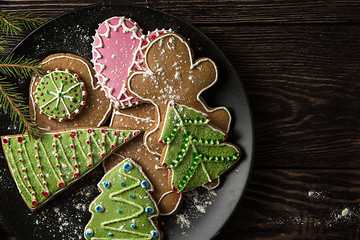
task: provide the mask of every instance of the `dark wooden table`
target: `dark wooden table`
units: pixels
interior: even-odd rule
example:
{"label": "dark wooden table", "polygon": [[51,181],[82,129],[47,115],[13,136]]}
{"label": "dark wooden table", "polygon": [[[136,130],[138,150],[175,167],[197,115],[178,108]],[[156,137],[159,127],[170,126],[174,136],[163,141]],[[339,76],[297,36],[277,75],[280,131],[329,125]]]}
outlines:
{"label": "dark wooden table", "polygon": [[[141,1],[127,1],[163,10],[181,18],[194,25],[212,39],[228,57],[237,69],[249,96],[255,122],[256,148],[254,167],[246,193],[238,209],[218,239],[355,239],[359,239],[360,171],[360,1],[293,1],[281,0],[272,2],[266,1],[211,1],[207,0],[187,1]],[[41,13],[49,19],[67,11],[101,1],[13,1],[0,1],[0,10],[26,10]],[[16,240],[0,220],[0,239],[9,240]],[[14,47],[27,33],[14,37],[5,37],[10,43],[10,47]]]}

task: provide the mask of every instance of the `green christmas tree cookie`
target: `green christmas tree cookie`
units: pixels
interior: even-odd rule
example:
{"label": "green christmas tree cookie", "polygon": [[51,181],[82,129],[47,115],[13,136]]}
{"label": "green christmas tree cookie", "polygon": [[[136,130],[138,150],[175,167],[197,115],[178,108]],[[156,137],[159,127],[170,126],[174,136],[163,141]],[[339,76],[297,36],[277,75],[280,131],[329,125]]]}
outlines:
{"label": "green christmas tree cookie", "polygon": [[62,191],[68,186],[90,171],[104,160],[109,154],[128,141],[139,134],[139,131],[128,131],[105,128],[98,128],[94,129],[74,129],[70,131],[47,133],[42,134],[39,139],[35,139],[27,135],[2,136],[3,147],[12,175],[16,183],[22,197],[31,210],[35,210],[40,207],[54,196]]}
{"label": "green christmas tree cookie", "polygon": [[240,150],[234,145],[223,141],[227,138],[226,134],[208,125],[209,117],[205,114],[187,106],[170,102],[168,105],[163,127],[161,134],[160,141],[167,144],[165,152],[163,152],[162,159],[163,166],[171,168],[173,173],[172,178],[173,189],[178,192],[188,191],[197,187],[205,184],[217,178],[225,171],[233,165],[240,157]]}
{"label": "green christmas tree cookie", "polygon": [[48,116],[49,120],[53,119],[57,119],[61,122],[66,119],[72,119],[79,112],[81,107],[85,104],[85,100],[86,92],[84,87],[84,83],[78,79],[78,75],[69,73],[69,70],[61,71],[57,68],[54,72],[48,71],[47,73],[40,81],[37,85],[36,89],[34,93],[36,101],[35,102],[39,107],[40,113]]}
{"label": "green christmas tree cookie", "polygon": [[90,206],[92,217],[85,229],[84,235],[87,240],[103,239],[128,239],[130,240],[161,239],[161,234],[155,225],[152,219],[158,216],[158,209],[148,192],[153,190],[151,183],[138,165],[129,159],[125,159],[105,175],[98,185],[101,190],[101,194],[94,200]]}

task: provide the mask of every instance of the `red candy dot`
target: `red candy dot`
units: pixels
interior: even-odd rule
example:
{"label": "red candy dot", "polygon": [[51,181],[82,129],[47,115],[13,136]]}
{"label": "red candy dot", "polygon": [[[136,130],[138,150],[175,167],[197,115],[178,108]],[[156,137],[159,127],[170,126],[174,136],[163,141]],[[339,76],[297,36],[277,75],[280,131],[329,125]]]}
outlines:
{"label": "red candy dot", "polygon": [[69,108],[73,108],[73,105],[69,105]]}
{"label": "red candy dot", "polygon": [[72,144],[70,144],[70,148],[74,148],[74,145]]}
{"label": "red candy dot", "polygon": [[20,157],[19,162],[23,162],[23,159],[21,158]]}
{"label": "red candy dot", "polygon": [[167,167],[167,164],[165,163],[162,164],[163,167]]}
{"label": "red candy dot", "polygon": [[45,176],[42,174],[40,174],[40,178],[43,178]]}
{"label": "red candy dot", "polygon": [[133,136],[136,136],[140,133],[136,131],[135,131],[133,134]]}
{"label": "red candy dot", "polygon": [[33,206],[36,206],[38,204],[36,200],[33,200],[32,203]]}
{"label": "red candy dot", "polygon": [[178,188],[174,186],[173,189],[174,191],[178,193]]}
{"label": "red candy dot", "polygon": [[102,153],[101,156],[103,158],[107,155],[104,153]]}
{"label": "red candy dot", "polygon": [[44,181],[43,184],[45,186],[48,184]]}
{"label": "red candy dot", "polygon": [[78,178],[79,177],[79,173],[77,172],[76,172],[73,174],[74,178]]}
{"label": "red candy dot", "polygon": [[41,169],[41,165],[36,166],[39,168],[37,169]]}
{"label": "red candy dot", "polygon": [[25,172],[27,170],[24,168],[23,167],[22,172]]}
{"label": "red candy dot", "polygon": [[69,115],[68,118],[71,119],[74,117],[71,115]]}
{"label": "red candy dot", "polygon": [[22,151],[22,149],[18,149],[17,152],[17,153],[21,153]]}
{"label": "red candy dot", "polygon": [[101,143],[101,146],[105,146],[105,142],[103,140]]}
{"label": "red candy dot", "polygon": [[71,138],[74,138],[76,136],[76,132],[72,132],[70,135]]}
{"label": "red candy dot", "polygon": [[106,132],[106,130],[105,129],[101,129],[101,133],[105,134]]}
{"label": "red candy dot", "polygon": [[61,166],[58,164],[56,164],[56,167],[59,168]]}
{"label": "red candy dot", "polygon": [[28,188],[31,189],[33,187],[30,185],[28,185]]}
{"label": "red candy dot", "polygon": [[78,164],[75,164],[74,167],[77,168],[78,168]]}
{"label": "red candy dot", "polygon": [[35,155],[35,158],[38,159],[40,157],[37,155]]}
{"label": "red candy dot", "polygon": [[48,191],[43,191],[42,194],[44,197],[48,197],[49,194]]}
{"label": "red candy dot", "polygon": [[17,140],[20,144],[23,140],[23,137],[18,137]]}
{"label": "red candy dot", "polygon": [[110,146],[112,149],[116,147],[113,145]]}
{"label": "red candy dot", "polygon": [[27,177],[25,175],[24,180],[27,180]]}
{"label": "red candy dot", "polygon": [[8,143],[8,139],[7,138],[3,138],[3,143]]}
{"label": "red candy dot", "polygon": [[114,135],[118,135],[119,133],[120,132],[116,131],[115,130]]}
{"label": "red candy dot", "polygon": [[63,174],[58,175],[61,177],[63,177]]}
{"label": "red candy dot", "polygon": [[57,158],[58,158],[58,154],[55,154],[54,157]]}
{"label": "red candy dot", "polygon": [[164,141],[163,140],[159,140],[159,143],[164,143]]}
{"label": "red candy dot", "polygon": [[124,142],[127,142],[129,140],[126,138],[125,137]]}
{"label": "red candy dot", "polygon": [[47,100],[43,99],[42,101],[45,102]]}
{"label": "red candy dot", "polygon": [[88,140],[86,140],[86,144],[90,144],[90,141]]}
{"label": "red candy dot", "polygon": [[77,103],[77,100],[75,99],[72,101],[75,103]]}
{"label": "red candy dot", "polygon": [[90,135],[92,133],[92,129],[88,129],[87,131]]}
{"label": "red candy dot", "polygon": [[64,182],[59,182],[57,186],[60,188],[64,187]]}
{"label": "red candy dot", "polygon": [[90,153],[89,152],[87,156],[90,157],[93,155]]}
{"label": "red candy dot", "polygon": [[73,159],[77,158],[73,155],[72,158]]}
{"label": "red candy dot", "polygon": [[78,97],[78,94],[76,92],[75,96]]}
{"label": "red candy dot", "polygon": [[35,144],[34,149],[38,149],[38,145],[37,147]]}
{"label": "red candy dot", "polygon": [[34,196],[35,194],[35,192],[30,193]]}
{"label": "red candy dot", "polygon": [[89,168],[93,166],[90,162],[87,166],[89,167]]}
{"label": "red candy dot", "polygon": [[55,133],[54,136],[55,138],[59,138],[59,134]]}

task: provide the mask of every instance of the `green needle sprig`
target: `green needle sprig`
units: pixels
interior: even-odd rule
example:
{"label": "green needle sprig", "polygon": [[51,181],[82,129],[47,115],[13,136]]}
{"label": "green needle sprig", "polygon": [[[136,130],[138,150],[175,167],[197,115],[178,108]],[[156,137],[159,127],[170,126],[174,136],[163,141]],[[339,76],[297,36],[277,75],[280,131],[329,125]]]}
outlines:
{"label": "green needle sprig", "polygon": [[[0,109],[5,112],[9,112],[11,120],[15,125],[18,121],[19,128],[22,133],[26,132],[30,135],[37,138],[39,136],[40,132],[33,118],[29,113],[29,108],[23,95],[10,79],[29,78],[36,74],[41,75],[41,66],[39,60],[25,58],[24,56],[15,58],[11,55],[6,58],[0,58]],[[45,19],[37,16],[33,17],[33,13],[29,12],[25,12],[21,13],[17,12],[0,11],[0,29],[4,34],[14,36],[12,35],[17,35],[24,30],[32,30],[44,23]],[[0,52],[3,52],[6,48],[8,44],[6,40],[2,40],[3,36],[0,36]]]}

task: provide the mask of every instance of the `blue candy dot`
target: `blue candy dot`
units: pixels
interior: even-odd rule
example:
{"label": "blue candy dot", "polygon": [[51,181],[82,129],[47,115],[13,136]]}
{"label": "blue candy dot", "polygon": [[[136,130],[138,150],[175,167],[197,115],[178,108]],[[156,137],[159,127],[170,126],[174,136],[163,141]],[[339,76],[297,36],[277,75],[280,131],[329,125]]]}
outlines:
{"label": "blue candy dot", "polygon": [[92,237],[94,233],[92,229],[87,229],[86,232],[86,236],[91,237]]}
{"label": "blue candy dot", "polygon": [[125,168],[123,169],[127,171],[132,169],[132,165],[129,163],[125,163],[123,168]]}
{"label": "blue candy dot", "polygon": [[133,224],[132,223],[130,227],[132,228],[135,228],[135,225]]}
{"label": "blue candy dot", "polygon": [[121,210],[119,209],[118,208],[117,213],[121,213]]}
{"label": "blue candy dot", "polygon": [[104,183],[103,181],[103,185],[106,189],[110,188],[111,184],[109,181],[105,181]]}
{"label": "blue candy dot", "polygon": [[158,237],[158,232],[153,230],[153,231],[150,232],[150,233],[153,238]]}
{"label": "blue candy dot", "polygon": [[146,181],[142,181],[141,184],[141,185],[143,188],[147,188],[149,185],[150,184]]}
{"label": "blue candy dot", "polygon": [[134,195],[130,194],[132,195],[128,196],[132,199],[134,198]]}
{"label": "blue candy dot", "polygon": [[124,182],[122,182],[121,181],[120,186],[124,186]]}
{"label": "blue candy dot", "polygon": [[108,233],[108,235],[109,237],[113,235],[112,233]]}
{"label": "blue candy dot", "polygon": [[153,208],[152,207],[148,207],[145,209],[146,213],[150,214],[153,213]]}
{"label": "blue candy dot", "polygon": [[99,212],[103,212],[104,210],[103,206],[99,205],[98,204],[95,208],[96,211]]}

